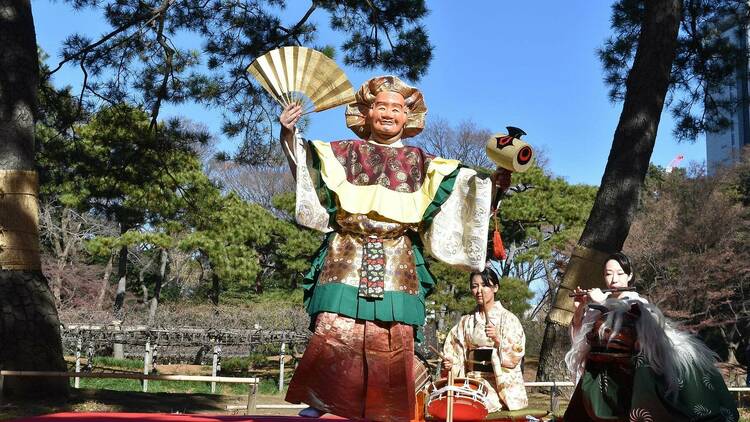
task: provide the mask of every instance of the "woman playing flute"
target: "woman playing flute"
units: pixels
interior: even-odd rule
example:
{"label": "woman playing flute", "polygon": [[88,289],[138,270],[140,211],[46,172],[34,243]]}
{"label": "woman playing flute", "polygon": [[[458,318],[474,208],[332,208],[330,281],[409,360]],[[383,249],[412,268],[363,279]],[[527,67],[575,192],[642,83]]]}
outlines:
{"label": "woman playing flute", "polygon": [[[675,327],[658,308],[633,292],[602,293],[599,289],[594,289],[585,296],[580,296],[573,328],[572,346],[565,359],[568,368],[578,384],[564,416],[564,421],[650,421],[654,422],[701,421],[738,421],[737,409],[721,375],[714,366],[717,356],[694,336]],[[633,269],[627,256],[617,252],[606,261],[604,276],[609,288],[625,288],[633,277]]]}

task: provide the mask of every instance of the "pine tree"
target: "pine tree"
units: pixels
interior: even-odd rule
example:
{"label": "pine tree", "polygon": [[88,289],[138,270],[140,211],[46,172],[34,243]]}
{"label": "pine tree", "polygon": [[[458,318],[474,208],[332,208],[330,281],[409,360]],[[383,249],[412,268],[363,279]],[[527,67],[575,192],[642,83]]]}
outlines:
{"label": "pine tree", "polygon": [[[0,368],[7,370],[32,370],[65,371],[57,311],[47,280],[40,270],[37,204],[37,179],[34,154],[34,125],[37,103],[38,72],[39,68],[31,6],[29,0],[1,0],[0,6],[0,42],[0,109],[0,224],[3,242],[0,246],[0,346]],[[68,380],[64,378],[5,377],[2,393],[15,396],[66,395],[68,390]]]}
{"label": "pine tree", "polygon": [[615,4],[613,23],[618,24],[618,13],[623,4],[636,5],[638,24],[634,35],[637,45],[631,67],[624,82],[623,109],[616,130],[602,180],[591,212],[577,246],[569,262],[552,311],[548,314],[537,379],[544,380],[564,375],[561,358],[569,343],[567,330],[563,326],[568,324],[572,316],[573,306],[568,293],[578,285],[585,288],[603,285],[602,268],[608,254],[620,250],[627,236],[639,202],[638,197],[648,169],[660,119],[672,78],[672,70],[678,47],[678,36],[683,10],[682,0],[648,0],[638,1],[624,0]]}
{"label": "pine tree", "polygon": [[276,48],[289,45],[316,47],[333,56],[336,46],[314,44],[318,29],[308,21],[314,13],[327,12],[330,17],[330,27],[348,37],[340,47],[344,63],[363,69],[380,68],[415,81],[425,74],[433,53],[427,33],[420,21],[428,12],[423,0],[314,0],[307,11],[292,25],[283,24],[280,11],[285,8],[285,0],[123,0],[102,2],[98,0],[67,0],[73,6],[101,11],[113,30],[98,39],[82,34],[73,34],[65,42],[61,60],[49,73],[53,73],[66,64],[80,67],[85,75],[80,96],[91,101],[112,103],[131,102],[148,110],[153,124],[157,121],[162,105],[193,101],[223,110],[225,118],[223,129],[227,135],[239,138],[240,145],[234,158],[245,163],[265,163],[279,158],[271,128],[278,114],[267,96],[245,70],[256,57]]}

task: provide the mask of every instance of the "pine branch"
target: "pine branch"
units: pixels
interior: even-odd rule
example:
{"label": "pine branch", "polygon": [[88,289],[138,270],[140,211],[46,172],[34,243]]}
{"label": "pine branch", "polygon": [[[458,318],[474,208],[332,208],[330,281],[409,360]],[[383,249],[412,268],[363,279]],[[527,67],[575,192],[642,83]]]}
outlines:
{"label": "pine branch", "polygon": [[[104,36],[97,41],[88,45],[74,53],[63,58],[54,69],[47,72],[45,76],[48,77],[58,71],[66,63],[73,60],[85,58],[86,54],[94,50],[107,42],[116,36],[126,31],[135,25],[143,22],[142,27],[150,24],[164,12],[175,0],[167,0],[164,5],[148,14],[136,15],[130,20]],[[143,21],[148,18],[149,20]]]}

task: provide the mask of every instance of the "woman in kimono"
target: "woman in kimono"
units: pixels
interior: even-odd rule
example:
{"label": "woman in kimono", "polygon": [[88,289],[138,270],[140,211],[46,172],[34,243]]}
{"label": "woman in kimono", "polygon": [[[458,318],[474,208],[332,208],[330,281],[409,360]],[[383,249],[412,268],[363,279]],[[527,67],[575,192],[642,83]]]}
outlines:
{"label": "woman in kimono", "polygon": [[[425,264],[425,252],[451,265],[470,270],[484,268],[493,182],[479,178],[473,170],[460,166],[458,161],[436,157],[402,143],[402,139],[416,135],[423,129],[426,109],[421,92],[392,76],[371,78],[356,94],[356,103],[347,106],[346,123],[361,139],[333,142],[305,141],[296,132],[295,125],[302,113],[298,106],[287,107],[280,117],[282,145],[296,180],[296,220],[302,225],[327,234],[303,282],[305,307],[311,316],[313,335],[290,383],[286,401],[310,405],[299,415],[315,417],[323,413],[381,421],[405,421],[410,419],[415,407],[413,363],[414,340],[419,340],[425,317],[425,298],[433,289],[434,281]],[[509,179],[496,172],[495,180],[501,180],[507,186]]]}
{"label": "woman in kimono", "polygon": [[[679,330],[665,317],[657,307],[636,294],[629,292],[607,295],[599,291],[589,293],[580,300],[578,321],[574,320],[573,344],[565,359],[568,368],[577,381],[577,386],[564,416],[564,421],[656,421],[661,422],[684,421],[739,421],[737,409],[721,375],[715,367],[716,355],[694,336]],[[634,277],[628,256],[618,253],[610,256],[605,265],[605,278],[609,287],[625,287]]]}
{"label": "woman in kimono", "polygon": [[[477,303],[477,307],[473,313],[462,316],[460,320],[450,331],[445,341],[443,351],[444,356],[443,367],[457,377],[465,377],[482,380],[489,392],[487,399],[489,413],[501,410],[517,410],[527,407],[528,401],[521,369],[521,362],[525,352],[525,334],[517,317],[493,298],[498,290],[498,277],[491,269],[485,269],[482,273],[471,273],[470,280],[471,291]],[[485,318],[485,314],[489,315],[489,324]]]}

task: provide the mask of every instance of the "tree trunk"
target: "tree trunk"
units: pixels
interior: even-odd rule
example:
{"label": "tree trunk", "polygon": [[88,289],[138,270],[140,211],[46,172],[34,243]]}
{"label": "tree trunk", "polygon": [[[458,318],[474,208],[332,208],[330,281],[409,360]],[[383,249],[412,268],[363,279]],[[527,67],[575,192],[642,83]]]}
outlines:
{"label": "tree trunk", "polygon": [[65,266],[60,264],[59,259],[58,261],[57,270],[53,277],[52,285],[51,289],[56,306],[59,306],[61,303],[61,293],[62,275],[62,271]]}
{"label": "tree trunk", "polygon": [[[127,285],[127,267],[128,251],[127,246],[123,245],[119,250],[118,263],[118,281],[115,296],[113,311],[113,318],[117,325],[121,324],[124,318],[123,309]],[[124,359],[124,344],[117,341],[113,345],[113,357],[116,359]],[[129,229],[122,224],[120,226],[120,234],[123,234]],[[122,338],[120,335],[115,336],[115,340],[118,340]]]}
{"label": "tree trunk", "polygon": [[[56,261],[57,265],[56,272],[53,278],[52,285],[52,292],[57,306],[61,305],[62,275],[66,265],[70,248],[70,240],[66,234],[69,223],[69,212],[66,207],[61,210],[60,229],[57,239],[55,250],[57,257]],[[54,227],[51,223],[50,228]],[[49,222],[52,223],[51,217]]]}
{"label": "tree trunk", "polygon": [[[547,318],[547,327],[542,344],[540,362],[553,362],[552,356],[555,350],[562,348],[563,328],[549,325],[569,325],[573,309],[572,299],[567,294],[577,286],[590,287],[603,285],[602,266],[607,254],[621,249],[627,236],[638,205],[638,198],[649,164],[665,99],[669,85],[672,65],[675,57],[682,4],[681,0],[646,0],[638,45],[632,68],[628,75],[623,108],[614,137],[604,174],[589,218],[570,262],[550,313]],[[540,367],[536,379],[550,379],[549,366]]]}
{"label": "tree trunk", "polygon": [[212,279],[211,300],[214,306],[219,306],[220,284],[220,280],[218,276],[214,271],[211,275]]}
{"label": "tree trunk", "polygon": [[153,260],[149,260],[145,265],[143,265],[139,271],[138,278],[139,284],[141,288],[142,292],[142,301],[144,305],[148,303],[149,299],[148,294],[148,288],[145,283],[145,274],[146,272],[153,262]]}
{"label": "tree trunk", "polygon": [[[127,284],[127,267],[128,251],[127,246],[124,245],[120,248],[118,262],[118,272],[117,274],[118,282],[114,304],[113,312],[116,320],[122,319],[122,308],[124,303]],[[120,234],[122,235],[129,229],[121,224]]]}
{"label": "tree trunk", "polygon": [[159,276],[156,281],[154,289],[154,294],[151,300],[149,308],[149,325],[153,324],[157,308],[160,301],[160,293],[163,286],[166,282],[168,275],[169,265],[168,267],[169,257],[167,249],[161,248],[161,260]]}
{"label": "tree trunk", "polygon": [[96,309],[103,309],[103,304],[106,293],[109,283],[111,273],[113,266],[114,257],[114,253],[111,253],[110,257],[105,268],[105,272],[100,285],[100,289],[96,304]]}
{"label": "tree trunk", "polygon": [[262,269],[257,273],[255,283],[255,293],[259,295],[263,293],[264,288],[263,287],[263,283],[262,283],[265,271],[266,270]]}
{"label": "tree trunk", "polygon": [[537,372],[537,381],[568,381],[570,376],[565,363],[565,355],[570,348],[571,342],[568,327],[567,327],[547,321],[541,347]]}
{"label": "tree trunk", "polygon": [[[4,233],[4,243],[0,249],[0,368],[7,370],[66,371],[59,329],[60,323],[48,282],[40,270],[38,226],[37,180],[34,157],[34,118],[38,85],[38,55],[31,6],[29,0],[0,0],[0,93],[0,188],[4,194],[0,196],[0,228]],[[41,396],[66,396],[68,391],[68,380],[64,378],[6,377],[3,386],[4,394],[19,397]]]}

